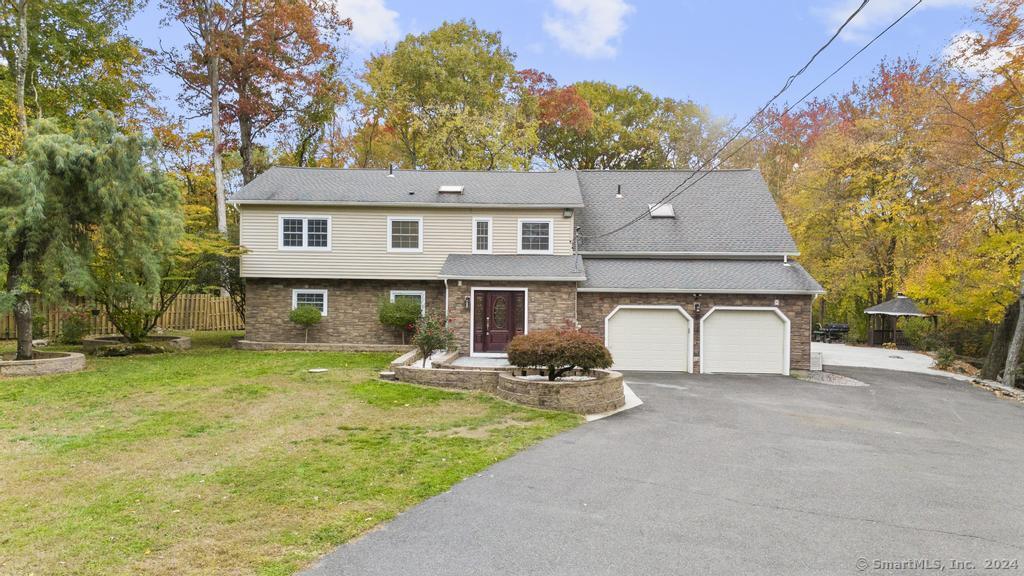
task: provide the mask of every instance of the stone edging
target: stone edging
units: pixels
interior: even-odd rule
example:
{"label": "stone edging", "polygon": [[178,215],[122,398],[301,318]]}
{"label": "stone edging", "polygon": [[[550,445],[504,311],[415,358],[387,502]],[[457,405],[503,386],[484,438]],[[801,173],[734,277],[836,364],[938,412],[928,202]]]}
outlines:
{"label": "stone edging", "polygon": [[[191,338],[187,336],[167,335],[155,335],[147,336],[143,341],[144,344],[154,345],[178,351],[191,349]],[[85,353],[92,354],[103,347],[110,346],[116,346],[127,344],[120,335],[112,334],[110,335],[94,335],[82,339],[82,346]]]}
{"label": "stone edging", "polygon": [[273,342],[238,340],[234,343],[237,349],[260,351],[320,351],[343,352],[405,352],[409,351],[409,345],[390,345],[347,343],[313,343],[291,342]]}
{"label": "stone edging", "polygon": [[0,360],[0,376],[34,376],[74,372],[84,370],[86,366],[85,354],[74,352],[49,352],[33,351],[35,357],[31,360]]}

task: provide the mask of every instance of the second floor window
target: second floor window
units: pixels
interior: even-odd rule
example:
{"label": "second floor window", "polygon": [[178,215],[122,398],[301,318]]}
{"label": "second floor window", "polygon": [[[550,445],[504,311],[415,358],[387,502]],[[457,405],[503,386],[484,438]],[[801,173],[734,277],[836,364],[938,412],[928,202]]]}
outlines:
{"label": "second floor window", "polygon": [[417,217],[388,217],[388,251],[393,252],[422,252],[422,219]]}
{"label": "second floor window", "polygon": [[551,236],[552,220],[519,220],[519,253],[544,253],[548,254],[552,253],[552,245]]}
{"label": "second floor window", "polygon": [[491,226],[492,222],[491,218],[473,218],[473,245],[472,252],[480,254],[491,254]]}
{"label": "second floor window", "polygon": [[283,216],[280,220],[280,247],[284,249],[330,250],[330,217],[313,217]]}

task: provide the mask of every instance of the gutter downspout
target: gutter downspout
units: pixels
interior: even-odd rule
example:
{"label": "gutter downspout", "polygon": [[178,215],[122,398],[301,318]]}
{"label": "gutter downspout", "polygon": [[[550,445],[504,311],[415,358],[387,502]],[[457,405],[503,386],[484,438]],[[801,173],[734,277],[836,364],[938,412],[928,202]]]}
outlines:
{"label": "gutter downspout", "polygon": [[445,288],[445,296],[444,300],[445,304],[444,309],[444,313],[445,325],[447,326],[448,322],[449,308],[449,303],[448,282],[446,277],[443,281]]}

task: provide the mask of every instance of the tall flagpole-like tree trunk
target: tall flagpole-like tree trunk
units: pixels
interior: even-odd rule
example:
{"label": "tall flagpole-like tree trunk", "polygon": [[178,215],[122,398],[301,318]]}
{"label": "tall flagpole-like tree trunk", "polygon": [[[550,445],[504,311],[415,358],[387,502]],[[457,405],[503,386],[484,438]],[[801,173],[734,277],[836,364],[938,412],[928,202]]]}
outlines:
{"label": "tall flagpole-like tree trunk", "polygon": [[16,12],[18,31],[18,46],[15,56],[14,69],[16,84],[16,103],[18,122],[23,135],[27,134],[27,115],[25,103],[26,79],[28,52],[27,12],[28,0],[15,0],[13,6]]}
{"label": "tall flagpole-like tree trunk", "polygon": [[[7,261],[8,266],[6,290],[15,295],[13,310],[17,339],[16,360],[32,360],[32,309],[31,304],[21,287],[21,269],[24,262],[25,245],[20,243],[11,248]],[[16,84],[16,113],[23,138],[27,138],[28,132],[25,98],[28,55],[28,45],[27,16],[28,0],[15,0],[13,4],[16,14],[18,33],[18,42],[15,56],[14,69]]]}
{"label": "tall flagpole-like tree trunk", "polygon": [[210,91],[213,169],[214,173],[216,210],[218,231],[222,236],[227,237],[226,201],[224,187],[222,155],[222,138],[220,104],[220,57],[217,34],[214,0],[206,0],[205,5],[205,13],[199,17],[201,32],[206,45],[208,82]]}
{"label": "tall flagpole-like tree trunk", "polygon": [[1003,384],[1009,386],[1014,386],[1016,382],[1018,363],[1019,365],[1021,347],[1024,345],[1024,273],[1022,271],[1019,298],[1019,302],[1021,306],[1007,356],[1003,377]]}

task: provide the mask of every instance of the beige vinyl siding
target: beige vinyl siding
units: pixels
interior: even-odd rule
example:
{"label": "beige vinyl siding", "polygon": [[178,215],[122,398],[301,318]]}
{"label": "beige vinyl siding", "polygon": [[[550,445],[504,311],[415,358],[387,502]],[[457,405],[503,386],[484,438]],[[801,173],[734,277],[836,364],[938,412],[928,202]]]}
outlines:
{"label": "beige vinyl siding", "polygon": [[[492,254],[517,254],[518,221],[522,218],[545,218],[553,220],[553,254],[566,255],[572,253],[573,218],[564,218],[561,209],[514,209],[338,207],[263,206],[241,205],[240,210],[240,242],[248,251],[242,258],[241,273],[246,277],[308,278],[431,279],[436,278],[448,254],[472,254],[473,217],[492,217]],[[331,216],[331,251],[279,250],[279,217],[283,216]],[[387,249],[387,221],[389,217],[411,216],[423,218],[423,253],[389,253]]]}

